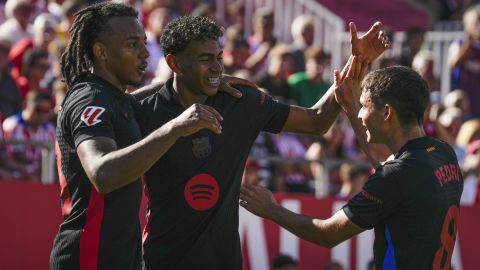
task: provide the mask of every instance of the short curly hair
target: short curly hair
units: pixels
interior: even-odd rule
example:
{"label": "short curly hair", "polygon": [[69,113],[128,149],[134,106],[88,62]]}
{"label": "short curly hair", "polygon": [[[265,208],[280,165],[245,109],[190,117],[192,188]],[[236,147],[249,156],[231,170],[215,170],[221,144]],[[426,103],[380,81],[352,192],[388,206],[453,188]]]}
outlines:
{"label": "short curly hair", "polygon": [[171,21],[164,30],[161,37],[161,46],[165,56],[169,54],[176,55],[182,52],[188,45],[191,41],[199,41],[216,40],[222,36],[224,32],[224,29],[214,21],[209,18],[200,16],[182,16]]}

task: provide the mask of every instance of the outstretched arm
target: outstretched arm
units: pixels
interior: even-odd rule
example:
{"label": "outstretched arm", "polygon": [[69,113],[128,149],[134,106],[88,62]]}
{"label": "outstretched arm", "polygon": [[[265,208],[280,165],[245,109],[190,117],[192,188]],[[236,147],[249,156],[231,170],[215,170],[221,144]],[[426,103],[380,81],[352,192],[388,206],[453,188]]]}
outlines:
{"label": "outstretched arm", "polygon": [[246,185],[241,188],[240,199],[240,205],[249,211],[256,215],[273,221],[297,236],[303,239],[325,247],[331,248],[355,235],[364,231],[364,229],[351,222],[342,209],[326,220],[324,220],[294,213],[284,208],[278,204],[270,191],[260,186]]}
{"label": "outstretched arm", "polygon": [[[329,89],[313,107],[308,109],[296,106],[291,106],[290,113],[282,131],[314,134],[325,134],[337,117],[341,109],[334,97],[334,84]],[[386,50],[390,47],[390,43],[381,31],[381,22],[376,22],[367,33],[358,38],[355,24],[350,23],[350,27],[352,54],[341,73],[343,77],[354,56],[363,55],[368,63],[375,59]]]}
{"label": "outstretched arm", "polygon": [[163,156],[178,139],[183,136],[187,136],[205,128],[210,130],[215,133],[220,134],[222,129],[220,124],[222,117],[216,110],[206,105],[200,104],[194,104],[177,117],[168,122],[137,143],[124,148],[118,149],[116,142],[112,139],[107,137],[94,137],[80,143],[77,148],[77,152],[83,168],[90,181],[98,192],[105,194],[127,185],[136,180],[148,170],[159,158]]}

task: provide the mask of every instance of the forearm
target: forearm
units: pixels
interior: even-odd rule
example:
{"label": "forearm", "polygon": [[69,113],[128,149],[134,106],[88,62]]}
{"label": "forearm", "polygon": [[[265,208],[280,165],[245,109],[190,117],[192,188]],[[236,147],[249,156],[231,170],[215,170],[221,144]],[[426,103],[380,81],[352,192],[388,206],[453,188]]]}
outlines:
{"label": "forearm", "polygon": [[278,205],[274,210],[271,211],[271,215],[270,219],[293,234],[300,238],[316,244],[321,246],[331,248],[338,244],[339,242],[335,240],[332,234],[325,225],[325,220],[318,219],[311,217],[294,213],[289,210],[284,208]]}
{"label": "forearm", "polygon": [[104,155],[95,163],[98,167],[94,170],[97,174],[92,177],[97,186],[98,190],[103,193],[108,193],[114,190],[129,184],[143,175],[160,158],[165,154],[176,141],[180,137],[177,133],[173,132],[171,127],[168,123],[153,132],[147,137],[136,143],[127,147],[110,152]]}
{"label": "forearm", "polygon": [[451,68],[455,68],[462,64],[466,58],[468,54],[468,52],[471,46],[469,41],[468,40],[464,43],[462,44],[457,54],[452,56],[452,57],[449,62]]}

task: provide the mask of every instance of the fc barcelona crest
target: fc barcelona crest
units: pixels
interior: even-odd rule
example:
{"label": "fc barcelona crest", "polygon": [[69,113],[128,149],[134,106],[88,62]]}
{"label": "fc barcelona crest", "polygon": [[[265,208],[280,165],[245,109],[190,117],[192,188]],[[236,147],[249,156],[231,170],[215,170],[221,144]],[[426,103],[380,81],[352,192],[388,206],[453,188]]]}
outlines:
{"label": "fc barcelona crest", "polygon": [[192,150],[195,157],[200,159],[208,157],[211,153],[212,149],[208,136],[204,137],[192,139],[192,146],[193,144]]}

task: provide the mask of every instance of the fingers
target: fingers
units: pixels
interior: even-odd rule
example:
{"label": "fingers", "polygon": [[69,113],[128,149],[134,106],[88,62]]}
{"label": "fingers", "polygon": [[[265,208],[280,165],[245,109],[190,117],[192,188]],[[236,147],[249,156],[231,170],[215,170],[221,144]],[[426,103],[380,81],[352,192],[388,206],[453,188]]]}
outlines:
{"label": "fingers", "polygon": [[191,110],[192,110],[191,117],[199,128],[206,128],[217,134],[221,134],[222,130],[222,127],[220,123],[224,118],[213,108],[209,106],[202,104],[193,104]]}
{"label": "fingers", "polygon": [[389,39],[386,35],[384,31],[382,29],[379,33],[379,37],[378,37],[381,41],[383,46],[388,49],[389,48],[391,48],[391,43]]}
{"label": "fingers", "polygon": [[360,76],[361,70],[362,67],[365,61],[365,59],[364,57],[360,55],[357,60],[357,62],[354,68],[355,68],[355,74],[353,75],[356,80],[358,80]]}
{"label": "fingers", "polygon": [[253,82],[251,82],[251,81],[236,77],[230,75],[224,74],[221,80],[228,84],[232,85],[237,84],[247,86],[254,88],[258,88],[260,87]]}
{"label": "fingers", "polygon": [[234,88],[229,84],[231,83],[226,82],[222,82],[220,85],[219,90],[229,94],[237,98],[238,98],[242,97],[242,93],[238,90]]}
{"label": "fingers", "polygon": [[352,22],[349,23],[350,35],[350,40],[351,42],[356,40],[358,39],[357,34],[357,30],[356,25]]}
{"label": "fingers", "polygon": [[340,73],[336,68],[334,71],[334,81],[335,85],[339,86],[341,83]]}
{"label": "fingers", "polygon": [[358,56],[353,56],[352,62],[351,63],[348,69],[346,76],[346,78],[352,78],[354,75],[355,70],[358,60]]}
{"label": "fingers", "polygon": [[219,121],[223,121],[223,118],[219,112],[212,107],[207,105],[202,105],[202,108],[209,112],[210,113]]}
{"label": "fingers", "polygon": [[381,22],[377,21],[377,23],[376,21],[365,35],[372,35],[376,36],[379,31],[381,30],[382,24]]}
{"label": "fingers", "polygon": [[362,63],[362,64],[359,74],[359,80],[362,80],[364,78],[368,71],[369,62],[367,58],[366,57]]}

